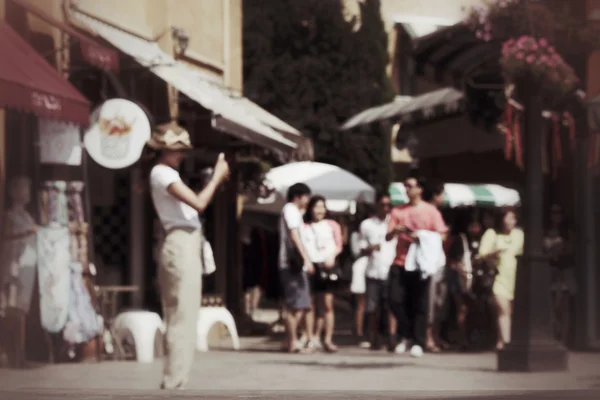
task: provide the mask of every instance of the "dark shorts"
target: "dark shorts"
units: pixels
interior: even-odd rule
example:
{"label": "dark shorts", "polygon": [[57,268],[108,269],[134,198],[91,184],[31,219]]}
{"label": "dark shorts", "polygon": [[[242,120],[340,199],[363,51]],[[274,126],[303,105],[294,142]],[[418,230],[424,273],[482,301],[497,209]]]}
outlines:
{"label": "dark shorts", "polygon": [[445,272],[445,278],[447,285],[449,295],[459,295],[464,293],[464,291],[461,282],[461,277],[459,271],[452,269],[447,269]]}
{"label": "dark shorts", "polygon": [[381,280],[368,278],[366,279],[365,310],[368,313],[372,313],[383,309],[386,305],[387,300],[388,296],[388,290],[389,286],[387,280]]}
{"label": "dark shorts", "polygon": [[292,272],[287,269],[279,269],[280,277],[284,298],[284,303],[287,309],[292,310],[307,310],[311,308],[311,296],[309,278],[305,272],[295,273]]}

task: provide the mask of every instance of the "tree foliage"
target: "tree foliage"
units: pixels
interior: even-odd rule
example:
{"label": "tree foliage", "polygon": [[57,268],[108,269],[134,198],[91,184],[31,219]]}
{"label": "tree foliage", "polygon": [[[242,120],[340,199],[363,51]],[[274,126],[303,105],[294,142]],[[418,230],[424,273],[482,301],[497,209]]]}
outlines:
{"label": "tree foliage", "polygon": [[351,132],[339,132],[340,123],[364,109],[392,100],[394,93],[385,71],[388,60],[387,49],[387,37],[381,17],[379,0],[367,0],[361,3],[361,25],[357,27],[356,22],[345,18],[342,2],[338,0],[244,0],[244,26],[243,30],[245,95],[266,109],[297,128],[314,140],[316,161],[332,163],[355,173],[379,189],[386,189],[391,177],[389,131],[376,124]]}

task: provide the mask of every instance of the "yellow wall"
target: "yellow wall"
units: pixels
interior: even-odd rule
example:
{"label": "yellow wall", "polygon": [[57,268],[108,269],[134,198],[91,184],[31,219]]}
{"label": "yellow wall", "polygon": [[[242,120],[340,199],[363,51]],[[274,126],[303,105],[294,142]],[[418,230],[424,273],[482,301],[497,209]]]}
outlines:
{"label": "yellow wall", "polygon": [[168,24],[168,14],[166,8],[166,1],[162,0],[72,0],[73,4],[83,11],[103,19],[130,32],[148,39],[154,38],[164,30]]}
{"label": "yellow wall", "polygon": [[103,19],[129,32],[148,40],[156,40],[165,52],[174,55],[174,51],[170,28],[175,27],[183,29],[190,38],[189,45],[182,60],[191,66],[203,72],[209,77],[237,90],[242,91],[242,9],[241,0],[75,0],[71,0],[77,7],[93,16]]}

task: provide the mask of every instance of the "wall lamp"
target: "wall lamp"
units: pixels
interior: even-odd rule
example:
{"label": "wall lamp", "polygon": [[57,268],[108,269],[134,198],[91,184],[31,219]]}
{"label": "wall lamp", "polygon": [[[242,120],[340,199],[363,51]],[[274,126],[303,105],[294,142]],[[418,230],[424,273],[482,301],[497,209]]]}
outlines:
{"label": "wall lamp", "polygon": [[172,27],[171,32],[175,47],[176,53],[178,57],[184,54],[188,47],[190,38],[184,30],[180,28]]}

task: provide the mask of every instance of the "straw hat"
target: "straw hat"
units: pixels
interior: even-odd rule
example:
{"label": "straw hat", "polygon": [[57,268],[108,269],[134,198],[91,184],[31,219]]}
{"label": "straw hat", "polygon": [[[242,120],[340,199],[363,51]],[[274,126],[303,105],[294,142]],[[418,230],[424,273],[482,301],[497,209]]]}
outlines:
{"label": "straw hat", "polygon": [[192,149],[189,133],[185,129],[174,122],[170,122],[170,123],[158,125],[153,130],[152,138],[146,142],[147,146],[155,150],[188,150]]}

